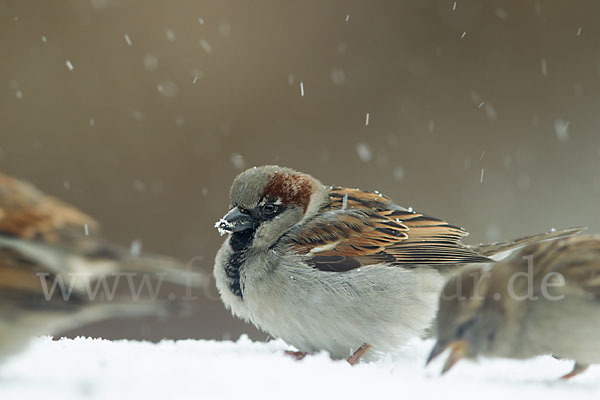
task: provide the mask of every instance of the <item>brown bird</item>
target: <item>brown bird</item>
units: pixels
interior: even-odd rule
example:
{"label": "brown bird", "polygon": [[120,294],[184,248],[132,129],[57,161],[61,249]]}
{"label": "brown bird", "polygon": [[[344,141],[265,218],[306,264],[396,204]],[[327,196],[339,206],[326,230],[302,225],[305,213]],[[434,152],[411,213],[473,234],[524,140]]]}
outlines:
{"label": "brown bird", "polygon": [[198,284],[197,276],[190,277],[182,264],[170,258],[151,255],[135,255],[126,249],[107,242],[98,236],[99,224],[92,218],[73,207],[43,193],[28,183],[0,174],[0,359],[22,349],[32,336],[56,333],[98,320],[116,316],[145,315],[172,311],[180,306],[173,303],[138,299],[139,285],[131,299],[114,298],[114,291],[103,292],[106,301],[97,301],[108,277],[115,280],[120,273],[124,279],[131,280],[134,275],[147,274],[143,278],[163,279],[182,284]]}
{"label": "brown bird", "polygon": [[551,354],[558,358],[576,360],[572,371],[562,378],[570,378],[584,371],[589,364],[600,363],[600,343],[597,338],[600,327],[600,235],[582,235],[528,245],[504,261],[493,265],[485,264],[473,269],[463,271],[448,281],[441,295],[437,323],[437,341],[429,357],[428,363],[449,347],[451,352],[443,368],[443,372],[447,371],[462,358],[475,359],[479,356],[524,359],[540,355]]}
{"label": "brown bird", "polygon": [[237,176],[231,186],[229,211],[216,225],[221,234],[229,234],[217,254],[214,269],[216,284],[225,305],[234,315],[252,323],[272,336],[281,338],[301,352],[295,355],[325,350],[335,358],[346,358],[353,364],[372,346],[373,351],[367,356],[394,351],[411,338],[421,335],[429,327],[437,309],[437,301],[445,276],[470,263],[490,261],[491,257],[534,241],[576,233],[578,229],[546,233],[514,241],[491,245],[469,246],[461,241],[468,234],[459,227],[400,206],[382,194],[335,186],[326,186],[310,175],[284,167],[263,166],[248,169]]}

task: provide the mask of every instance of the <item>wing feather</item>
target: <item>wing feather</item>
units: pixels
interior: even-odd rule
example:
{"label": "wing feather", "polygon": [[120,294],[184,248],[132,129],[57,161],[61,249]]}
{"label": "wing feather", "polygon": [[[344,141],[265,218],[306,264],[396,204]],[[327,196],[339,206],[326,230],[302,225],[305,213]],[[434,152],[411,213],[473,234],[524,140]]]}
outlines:
{"label": "wing feather", "polygon": [[58,242],[62,233],[70,231],[77,231],[82,237],[87,224],[87,230],[98,230],[98,224],[95,220],[71,206],[43,193],[30,184],[10,177],[0,173],[0,234],[9,235],[26,239],[37,239],[49,242]]}
{"label": "wing feather", "polygon": [[457,264],[472,262],[485,262],[490,260],[461,243],[461,239],[468,234],[462,228],[449,224],[444,221],[405,209],[396,205],[388,197],[376,192],[364,192],[359,190],[340,187],[330,187],[330,203],[323,209],[319,218],[307,223],[293,235],[292,246],[299,252],[308,256],[307,262],[316,268],[328,271],[347,271],[361,266],[382,263],[394,265],[415,265],[426,264],[430,265]]}
{"label": "wing feather", "polygon": [[531,255],[535,274],[536,285],[541,284],[543,279],[550,273],[558,273],[563,276],[566,284],[564,289],[568,291],[577,291],[600,298],[600,235],[582,235],[548,241],[526,247],[519,252],[519,256]]}

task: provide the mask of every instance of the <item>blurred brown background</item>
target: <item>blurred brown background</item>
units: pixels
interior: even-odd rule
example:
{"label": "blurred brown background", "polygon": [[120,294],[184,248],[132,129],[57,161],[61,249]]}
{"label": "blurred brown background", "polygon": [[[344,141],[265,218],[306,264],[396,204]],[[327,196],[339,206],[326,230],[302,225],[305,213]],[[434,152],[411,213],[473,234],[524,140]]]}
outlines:
{"label": "blurred brown background", "polygon": [[[85,210],[103,223],[105,235],[124,246],[139,238],[145,249],[186,259],[202,256],[197,268],[208,273],[221,239],[212,225],[227,209],[229,184],[241,168],[274,162],[308,172],[327,183],[381,190],[399,203],[468,228],[471,242],[505,239],[558,227],[584,225],[599,233],[600,161],[600,34],[597,22],[600,3],[593,1],[393,1],[211,1],[89,0],[53,1],[1,0],[0,5],[0,170],[23,178]],[[145,338],[236,337],[243,331],[258,339],[266,336],[232,318],[219,301],[200,293],[192,317],[159,321],[111,321],[75,332],[92,336]]]}

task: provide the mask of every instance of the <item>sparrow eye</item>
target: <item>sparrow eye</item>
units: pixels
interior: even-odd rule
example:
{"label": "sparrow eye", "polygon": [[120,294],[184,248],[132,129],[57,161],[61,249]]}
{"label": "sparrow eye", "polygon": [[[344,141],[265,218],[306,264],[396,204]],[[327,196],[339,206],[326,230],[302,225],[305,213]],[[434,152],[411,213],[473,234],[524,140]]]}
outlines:
{"label": "sparrow eye", "polygon": [[475,323],[475,319],[472,319],[458,326],[457,331],[456,330],[457,337],[462,338],[468,329]]}
{"label": "sparrow eye", "polygon": [[274,215],[278,210],[278,206],[272,203],[267,203],[263,208],[263,213],[268,216]]}

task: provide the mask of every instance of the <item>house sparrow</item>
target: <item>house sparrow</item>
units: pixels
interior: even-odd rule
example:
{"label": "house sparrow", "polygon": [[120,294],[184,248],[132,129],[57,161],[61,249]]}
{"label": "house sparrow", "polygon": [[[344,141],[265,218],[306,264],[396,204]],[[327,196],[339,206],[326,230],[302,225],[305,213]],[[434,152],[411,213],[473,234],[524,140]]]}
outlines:
{"label": "house sparrow", "polygon": [[447,282],[440,297],[437,330],[438,339],[429,357],[428,363],[448,348],[452,350],[441,372],[445,372],[462,358],[475,359],[479,356],[524,359],[540,355],[551,354],[558,358],[576,360],[572,371],[562,378],[570,378],[584,371],[590,363],[600,363],[600,344],[597,339],[600,325],[600,235],[581,235],[528,245],[505,260],[494,265],[486,264],[462,271]]}
{"label": "house sparrow", "polygon": [[128,249],[109,242],[99,236],[100,227],[97,221],[73,207],[57,199],[46,195],[29,183],[5,175],[0,173],[0,249],[9,249],[29,261],[39,265],[52,272],[65,275],[79,273],[108,276],[114,273],[126,271],[132,273],[160,275],[165,280],[173,283],[185,285],[200,285],[198,276],[189,272],[182,263],[169,257],[143,253],[138,255],[140,249]]}
{"label": "house sparrow", "polygon": [[28,183],[0,174],[0,359],[21,350],[33,336],[56,333],[102,319],[118,316],[146,315],[181,310],[177,302],[146,301],[133,296],[129,299],[105,293],[107,301],[102,302],[94,300],[103,284],[100,280],[113,277],[116,273],[134,274],[147,274],[153,278],[157,274],[164,279],[179,283],[186,283],[183,266],[171,258],[145,255],[135,256],[127,250],[107,242],[97,236],[98,222],[71,206],[44,194]]}
{"label": "house sparrow", "polygon": [[[274,337],[278,337],[299,350],[297,356],[326,349],[336,359],[350,357],[349,362],[354,363],[370,348],[375,352],[391,352],[410,339],[421,334],[429,326],[437,308],[437,300],[445,275],[466,264],[490,261],[491,255],[514,248],[514,243],[471,247],[460,243],[466,233],[463,229],[399,206],[381,194],[340,187],[326,187],[310,175],[277,166],[263,166],[246,170],[236,177],[231,187],[229,212],[215,225],[222,234],[230,234],[216,255],[214,274],[221,299],[234,315],[253,324]],[[518,243],[519,245],[548,236],[540,235]],[[571,233],[553,232],[549,236]]]}
{"label": "house sparrow", "polygon": [[[43,335],[52,335],[105,319],[119,317],[161,316],[181,312],[177,302],[155,301],[140,299],[135,301],[116,298],[111,301],[102,302],[89,300],[87,293],[76,288],[70,289],[68,295],[57,287],[53,291],[44,289],[52,286],[56,275],[43,272],[44,268],[23,259],[17,254],[3,248],[0,252],[0,364],[5,358],[22,351],[33,337]],[[95,278],[90,277],[89,283],[93,288],[96,282]],[[69,288],[69,282],[64,286]],[[39,283],[43,278],[44,284]]]}

